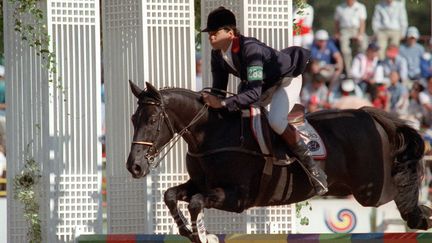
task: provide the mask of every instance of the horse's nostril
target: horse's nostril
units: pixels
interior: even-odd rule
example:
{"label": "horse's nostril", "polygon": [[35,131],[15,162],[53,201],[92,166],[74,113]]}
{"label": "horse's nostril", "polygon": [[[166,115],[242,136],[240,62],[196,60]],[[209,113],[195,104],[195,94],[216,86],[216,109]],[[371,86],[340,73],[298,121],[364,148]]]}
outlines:
{"label": "horse's nostril", "polygon": [[132,171],[133,171],[135,175],[137,175],[141,173],[141,167],[139,165],[135,164],[132,166]]}

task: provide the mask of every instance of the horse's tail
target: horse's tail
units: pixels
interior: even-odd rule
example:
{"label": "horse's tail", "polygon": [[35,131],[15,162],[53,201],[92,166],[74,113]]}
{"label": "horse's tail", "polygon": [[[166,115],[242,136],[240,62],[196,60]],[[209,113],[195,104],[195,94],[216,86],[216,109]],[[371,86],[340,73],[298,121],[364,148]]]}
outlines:
{"label": "horse's tail", "polygon": [[[406,121],[399,118],[397,116],[375,108],[369,107],[363,107],[362,109],[372,116],[374,120],[380,124],[386,132],[389,138],[390,143],[393,149],[393,154],[396,158],[396,162],[410,168],[417,168],[420,178],[423,174],[423,167],[421,161],[425,151],[425,145],[421,135],[413,128],[408,125]],[[395,174],[397,171],[393,171]]]}
{"label": "horse's tail", "polygon": [[431,221],[428,219],[432,212],[429,208],[418,205],[419,190],[421,185],[421,181],[424,175],[424,169],[422,159],[425,149],[424,141],[419,133],[415,129],[410,126],[403,120],[384,111],[369,107],[363,107],[362,109],[372,116],[383,128],[388,135],[392,147],[395,160],[392,166],[392,177],[397,187],[398,193],[394,199],[403,219],[406,220],[409,227],[419,229],[428,229],[431,225]]}

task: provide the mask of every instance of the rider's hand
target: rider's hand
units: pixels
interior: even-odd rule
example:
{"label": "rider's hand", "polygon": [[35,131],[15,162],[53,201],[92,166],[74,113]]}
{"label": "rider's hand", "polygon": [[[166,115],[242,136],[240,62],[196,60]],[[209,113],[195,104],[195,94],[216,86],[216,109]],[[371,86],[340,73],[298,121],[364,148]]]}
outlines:
{"label": "rider's hand", "polygon": [[223,106],[220,99],[217,97],[213,95],[206,92],[202,92],[204,93],[201,93],[203,98],[204,103],[208,105],[209,107],[216,108],[222,108]]}

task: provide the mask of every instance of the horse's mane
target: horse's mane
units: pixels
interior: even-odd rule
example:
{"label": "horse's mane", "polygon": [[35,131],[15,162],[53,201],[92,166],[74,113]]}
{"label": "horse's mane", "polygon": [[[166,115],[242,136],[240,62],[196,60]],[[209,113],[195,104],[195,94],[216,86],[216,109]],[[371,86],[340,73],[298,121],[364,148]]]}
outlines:
{"label": "horse's mane", "polygon": [[183,93],[187,95],[189,95],[196,96],[196,97],[200,96],[200,93],[189,89],[184,88],[172,87],[165,87],[159,90],[161,91],[159,92],[164,93]]}
{"label": "horse's mane", "polygon": [[162,95],[163,96],[167,95],[168,96],[171,94],[175,94],[190,98],[192,100],[194,100],[202,104],[200,91],[198,92],[188,89],[184,88],[170,87],[165,87],[159,90]]}
{"label": "horse's mane", "polygon": [[154,102],[158,103],[160,102],[162,97],[167,96],[169,96],[173,94],[178,94],[184,97],[186,96],[187,97],[193,100],[200,101],[201,94],[198,92],[183,88],[171,87],[165,87],[159,90],[151,89],[147,89],[143,90],[139,96],[139,99],[138,103]]}
{"label": "horse's mane", "polygon": [[163,87],[165,88],[160,89],[159,91],[163,98],[164,97],[171,97],[178,96],[182,97],[180,99],[182,100],[187,99],[192,100],[195,105],[193,106],[199,105],[199,106],[203,105],[203,103],[201,97],[201,93],[189,89],[183,88]]}

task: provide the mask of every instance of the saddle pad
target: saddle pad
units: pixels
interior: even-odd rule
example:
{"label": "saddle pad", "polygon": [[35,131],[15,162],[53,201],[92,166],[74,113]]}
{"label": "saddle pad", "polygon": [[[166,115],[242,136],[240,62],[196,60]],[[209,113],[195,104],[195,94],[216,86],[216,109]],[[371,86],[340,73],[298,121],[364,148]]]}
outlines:
{"label": "saddle pad", "polygon": [[[314,127],[305,119],[304,122],[300,122],[290,123],[299,131],[300,137],[304,140],[312,154],[313,158],[317,160],[322,160],[326,159],[327,153],[325,146],[320,136],[316,131]],[[260,147],[263,154],[269,154],[270,152],[271,144],[267,144],[266,140],[264,137],[262,125],[261,112],[260,107],[251,106],[250,110],[251,128]]]}
{"label": "saddle pad", "polygon": [[260,147],[262,153],[266,155],[270,155],[270,150],[264,137],[264,135],[261,123],[261,111],[260,107],[256,107],[252,106],[251,105],[250,110],[251,128],[253,132],[255,138]]}

